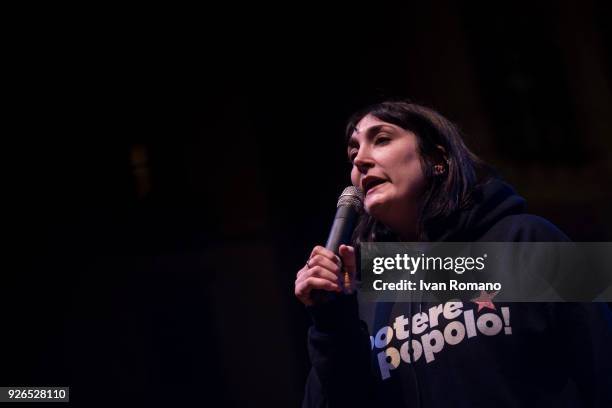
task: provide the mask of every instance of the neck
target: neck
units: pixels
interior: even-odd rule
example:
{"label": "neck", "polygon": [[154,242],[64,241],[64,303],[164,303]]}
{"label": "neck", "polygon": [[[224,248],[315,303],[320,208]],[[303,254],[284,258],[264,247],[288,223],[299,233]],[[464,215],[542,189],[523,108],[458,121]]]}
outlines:
{"label": "neck", "polygon": [[389,213],[400,215],[400,217],[391,217],[386,219],[379,220],[395,233],[404,242],[414,242],[418,240],[418,233],[417,224],[419,209],[412,206],[412,208],[408,208],[398,211],[392,211]]}
{"label": "neck", "polygon": [[386,224],[394,233],[398,235],[402,242],[416,242],[418,237],[416,225],[416,222],[410,225],[401,225],[395,226]]}

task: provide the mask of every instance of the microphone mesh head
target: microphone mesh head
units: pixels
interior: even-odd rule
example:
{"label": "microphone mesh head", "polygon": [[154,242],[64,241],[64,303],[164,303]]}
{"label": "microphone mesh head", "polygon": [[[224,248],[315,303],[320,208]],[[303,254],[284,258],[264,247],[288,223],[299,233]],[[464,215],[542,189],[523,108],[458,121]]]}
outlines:
{"label": "microphone mesh head", "polygon": [[338,200],[337,207],[344,206],[348,205],[353,207],[359,212],[361,212],[363,207],[363,195],[362,191],[358,188],[353,186],[349,186],[344,189]]}

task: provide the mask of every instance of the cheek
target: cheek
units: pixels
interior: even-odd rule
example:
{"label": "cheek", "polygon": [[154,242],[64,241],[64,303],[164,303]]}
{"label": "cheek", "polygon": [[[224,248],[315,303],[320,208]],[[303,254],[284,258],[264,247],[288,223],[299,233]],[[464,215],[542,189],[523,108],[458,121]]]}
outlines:
{"label": "cheek", "polygon": [[422,170],[420,166],[417,166],[411,173],[411,177],[409,181],[410,193],[419,195],[423,193],[425,186],[426,182],[425,177]]}
{"label": "cheek", "polygon": [[398,178],[402,179],[398,183],[401,187],[402,192],[411,196],[420,194],[423,191],[425,183],[425,178],[420,161],[417,159],[415,160],[410,160],[404,163],[403,170]]}
{"label": "cheek", "polygon": [[353,166],[353,168],[351,170],[351,181],[353,185],[360,188],[359,181],[359,173],[355,166]]}

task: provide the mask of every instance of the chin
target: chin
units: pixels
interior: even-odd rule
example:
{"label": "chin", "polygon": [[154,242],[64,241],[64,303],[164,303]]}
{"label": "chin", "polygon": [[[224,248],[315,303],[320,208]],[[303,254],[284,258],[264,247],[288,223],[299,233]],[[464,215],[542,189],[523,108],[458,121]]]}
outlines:
{"label": "chin", "polygon": [[371,216],[377,219],[380,219],[380,215],[382,215],[385,211],[386,206],[387,208],[386,202],[382,200],[376,199],[377,200],[372,200],[372,202],[367,202],[366,200],[366,203],[364,207],[366,212]]}

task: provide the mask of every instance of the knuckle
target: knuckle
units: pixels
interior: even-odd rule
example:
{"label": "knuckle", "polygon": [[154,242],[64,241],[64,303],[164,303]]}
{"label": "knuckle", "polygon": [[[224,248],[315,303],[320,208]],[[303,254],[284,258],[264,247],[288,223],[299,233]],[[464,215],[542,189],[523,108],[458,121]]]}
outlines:
{"label": "knuckle", "polygon": [[325,268],[321,266],[315,266],[317,267],[313,268],[313,276],[321,278],[322,277],[323,277],[330,272],[329,269]]}
{"label": "knuckle", "polygon": [[322,269],[320,266],[313,266],[315,267],[311,268],[311,276],[313,277],[317,277],[321,275]]}
{"label": "knuckle", "polygon": [[317,255],[319,258],[319,264],[323,264],[327,261],[327,257],[323,255]]}
{"label": "knuckle", "polygon": [[312,289],[316,287],[316,280],[312,277],[308,277],[304,282],[304,289],[301,291],[306,293],[307,289]]}

